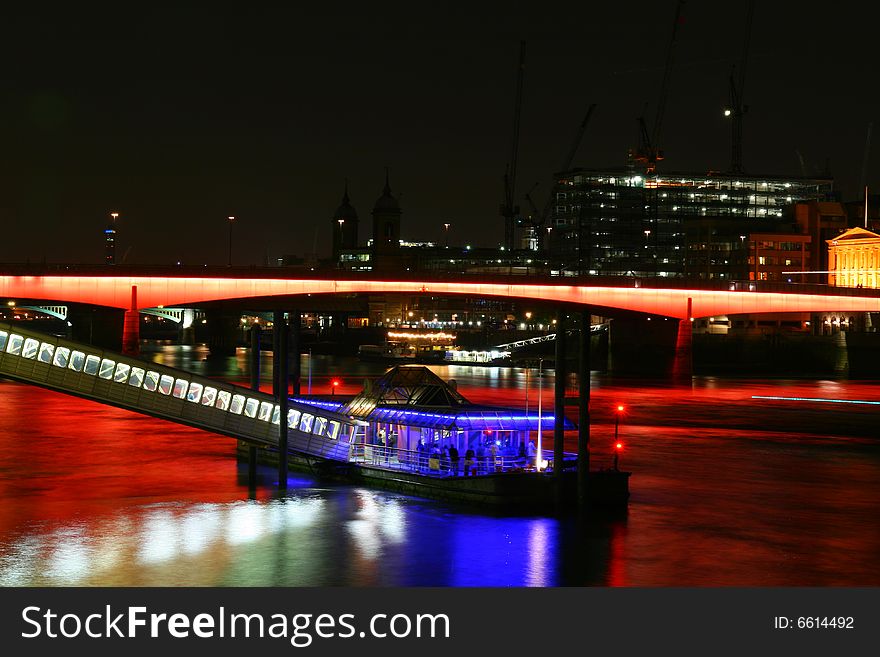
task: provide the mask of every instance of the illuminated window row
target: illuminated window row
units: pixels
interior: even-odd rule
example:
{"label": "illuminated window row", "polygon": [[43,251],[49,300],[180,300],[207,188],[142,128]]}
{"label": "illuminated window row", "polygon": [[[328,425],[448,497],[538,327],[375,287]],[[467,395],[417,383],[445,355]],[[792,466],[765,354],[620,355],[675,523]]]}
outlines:
{"label": "illuminated window row", "polygon": [[[0,330],[0,352],[40,362],[133,387],[213,408],[279,425],[280,417],[280,405],[236,394],[207,385],[120,362],[56,345]],[[341,422],[294,409],[288,409],[288,428],[334,440],[339,437],[341,430],[344,436],[352,435],[350,425],[343,426]]]}

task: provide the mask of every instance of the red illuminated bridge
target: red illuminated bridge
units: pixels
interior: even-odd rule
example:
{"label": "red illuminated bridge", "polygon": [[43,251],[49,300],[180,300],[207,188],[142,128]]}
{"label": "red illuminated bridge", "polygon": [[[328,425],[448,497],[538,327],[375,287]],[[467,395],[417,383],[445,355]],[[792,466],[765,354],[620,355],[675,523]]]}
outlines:
{"label": "red illuminated bridge", "polygon": [[579,278],[508,276],[410,276],[340,273],[290,276],[281,268],[134,268],[62,266],[32,270],[24,267],[0,266],[0,296],[33,300],[84,303],[130,310],[133,286],[137,287],[137,308],[176,307],[218,301],[313,295],[365,293],[396,293],[509,298],[586,306],[606,311],[621,310],[686,319],[689,299],[693,300],[691,317],[770,312],[880,312],[880,290],[763,282],[689,281],[671,279]]}

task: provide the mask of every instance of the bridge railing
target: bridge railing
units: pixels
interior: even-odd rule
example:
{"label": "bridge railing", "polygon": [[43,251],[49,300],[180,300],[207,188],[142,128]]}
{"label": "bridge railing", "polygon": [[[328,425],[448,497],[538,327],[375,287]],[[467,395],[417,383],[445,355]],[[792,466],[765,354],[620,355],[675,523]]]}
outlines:
{"label": "bridge railing", "polygon": [[[33,331],[18,324],[0,323],[0,375],[223,434],[258,444],[278,446],[280,407],[271,395],[64,339]],[[287,420],[290,451],[336,460],[348,461],[353,424],[346,416],[313,406],[291,401]]]}

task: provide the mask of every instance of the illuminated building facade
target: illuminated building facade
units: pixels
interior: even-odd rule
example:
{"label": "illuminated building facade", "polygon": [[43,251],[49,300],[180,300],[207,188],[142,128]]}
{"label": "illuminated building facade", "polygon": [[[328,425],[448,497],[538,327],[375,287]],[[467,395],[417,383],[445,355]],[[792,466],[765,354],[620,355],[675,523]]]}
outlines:
{"label": "illuminated building facade", "polygon": [[573,274],[707,278],[745,278],[749,246],[748,235],[754,232],[775,232],[793,220],[791,208],[798,201],[826,199],[833,194],[833,180],[737,174],[668,173],[648,175],[631,167],[614,170],[575,169],[559,175],[549,234],[548,251],[560,273]]}
{"label": "illuminated building facade", "polygon": [[880,235],[856,226],[828,241],[828,284],[835,286],[875,288],[880,287]]}

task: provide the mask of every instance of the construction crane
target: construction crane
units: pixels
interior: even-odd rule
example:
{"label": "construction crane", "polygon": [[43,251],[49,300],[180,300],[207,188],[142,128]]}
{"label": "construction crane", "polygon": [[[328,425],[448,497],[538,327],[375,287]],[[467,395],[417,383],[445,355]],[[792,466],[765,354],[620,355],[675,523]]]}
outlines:
{"label": "construction crane", "polygon": [[672,33],[667,51],[663,77],[662,81],[652,130],[649,132],[644,116],[638,118],[640,133],[639,145],[633,159],[646,164],[648,174],[654,174],[657,162],[663,159],[663,153],[659,148],[659,144],[670,80],[674,50],[677,38],[678,28],[682,21],[681,16],[681,10],[685,0],[678,0],[675,11]]}
{"label": "construction crane", "polygon": [[519,206],[514,204],[521,112],[523,79],[525,56],[525,41],[521,41],[517,77],[514,112],[514,121],[511,154],[504,177],[504,199],[500,207],[500,213],[504,220],[504,246],[506,250],[511,251],[515,248],[515,232],[516,218],[519,213]]}
{"label": "construction crane", "polygon": [[[596,107],[595,102],[588,107],[585,115],[578,128],[569,150],[566,155],[561,167],[556,171],[564,172],[569,170],[577,153],[584,136],[587,126]],[[535,183],[530,190],[526,193],[525,198],[529,203],[533,211],[531,223],[533,227],[537,228],[545,224],[553,203],[553,192],[552,188],[543,208],[540,212],[532,199],[531,194],[540,183]]]}
{"label": "construction crane", "polygon": [[729,77],[730,101],[730,106],[724,110],[725,117],[731,118],[731,173],[743,173],[742,150],[742,120],[747,108],[743,102],[744,88],[754,8],[754,0],[748,0],[744,46],[738,79],[737,79],[735,66]]}

